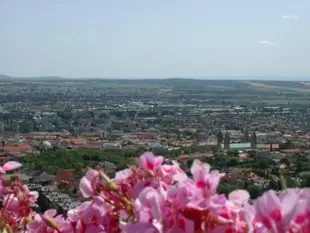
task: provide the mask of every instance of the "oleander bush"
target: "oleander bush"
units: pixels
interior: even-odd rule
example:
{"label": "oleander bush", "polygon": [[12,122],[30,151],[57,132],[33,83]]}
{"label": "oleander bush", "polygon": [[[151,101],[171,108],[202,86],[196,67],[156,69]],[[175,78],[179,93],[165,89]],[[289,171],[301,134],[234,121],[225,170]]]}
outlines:
{"label": "oleander bush", "polygon": [[[215,170],[210,170],[210,166],[197,160],[193,161],[191,168],[191,178],[186,175],[177,162],[170,164],[163,164],[164,157],[156,156],[149,151],[140,156],[138,164],[116,173],[115,179],[111,179],[105,174],[103,169],[88,169],[85,175],[80,181],[79,188],[85,200],[78,208],[69,210],[66,216],[57,215],[56,210],[50,209],[41,214],[34,211],[33,207],[38,196],[37,192],[31,192],[17,180],[8,185],[0,177],[0,194],[2,198],[2,204],[0,212],[0,232],[57,233],[116,233],[120,232],[127,233],[275,233],[305,233],[310,232],[310,189],[286,189],[279,193],[272,190],[267,191],[255,200],[251,201],[249,193],[244,190],[234,190],[227,196],[217,193],[217,188],[223,174]],[[19,168],[21,163],[10,161],[0,168],[0,174]]]}

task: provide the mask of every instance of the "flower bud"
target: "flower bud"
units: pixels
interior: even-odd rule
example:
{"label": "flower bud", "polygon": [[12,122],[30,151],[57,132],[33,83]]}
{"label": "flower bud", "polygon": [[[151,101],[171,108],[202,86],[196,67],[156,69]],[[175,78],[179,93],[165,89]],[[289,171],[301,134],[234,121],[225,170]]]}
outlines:
{"label": "flower bud", "polygon": [[47,226],[53,229],[54,229],[58,232],[60,232],[55,221],[54,220],[54,219],[48,217],[42,216],[41,216]]}

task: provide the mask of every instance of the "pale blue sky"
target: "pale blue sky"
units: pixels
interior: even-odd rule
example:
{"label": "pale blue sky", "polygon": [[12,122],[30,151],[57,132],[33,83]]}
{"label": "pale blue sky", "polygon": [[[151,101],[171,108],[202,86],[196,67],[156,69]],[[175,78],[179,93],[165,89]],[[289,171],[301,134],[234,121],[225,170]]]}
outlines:
{"label": "pale blue sky", "polygon": [[19,76],[45,76],[55,75],[69,77],[158,77],[247,76],[310,76],[310,0],[262,0],[258,1],[242,0],[62,0],[0,0],[0,74]]}

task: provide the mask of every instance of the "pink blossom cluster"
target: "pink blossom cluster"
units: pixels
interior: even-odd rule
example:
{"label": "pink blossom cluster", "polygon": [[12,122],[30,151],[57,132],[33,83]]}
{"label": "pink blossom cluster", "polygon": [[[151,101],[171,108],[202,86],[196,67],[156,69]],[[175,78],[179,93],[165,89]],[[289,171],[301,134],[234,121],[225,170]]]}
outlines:
{"label": "pink blossom cluster", "polygon": [[[164,157],[147,152],[139,157],[139,165],[117,172],[114,179],[109,179],[102,169],[89,169],[80,181],[80,190],[85,200],[81,205],[68,211],[66,216],[57,215],[56,210],[51,209],[42,214],[33,212],[32,208],[37,196],[26,188],[17,180],[7,187],[1,178],[0,183],[0,189],[3,201],[0,213],[0,232],[57,233],[145,233],[297,233],[310,233],[310,189],[287,189],[280,193],[271,190],[266,192],[262,196],[250,203],[249,201],[250,195],[246,190],[235,190],[227,196],[215,192],[223,174],[215,170],[210,170],[210,165],[195,160],[191,168],[191,178],[186,175],[177,162],[170,164],[163,164]],[[18,168],[21,165],[16,162],[9,162],[0,168],[1,173]]]}

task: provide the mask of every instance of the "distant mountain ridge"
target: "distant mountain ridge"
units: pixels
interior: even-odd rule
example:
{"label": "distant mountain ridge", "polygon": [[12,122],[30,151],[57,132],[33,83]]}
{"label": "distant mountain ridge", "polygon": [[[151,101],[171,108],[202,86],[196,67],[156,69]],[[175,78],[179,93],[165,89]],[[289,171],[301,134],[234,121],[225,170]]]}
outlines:
{"label": "distant mountain ridge", "polygon": [[218,90],[227,92],[231,91],[236,92],[236,90],[245,90],[271,92],[275,92],[279,93],[283,92],[300,93],[310,94],[310,78],[306,78],[303,80],[297,80],[297,78],[291,78],[295,80],[281,79],[276,79],[270,80],[248,78],[238,79],[228,78],[228,77],[204,79],[190,78],[183,78],[149,79],[129,79],[121,78],[123,79],[91,78],[66,78],[55,76],[31,77],[12,77],[4,75],[0,75],[0,84],[4,85],[7,84],[15,84],[22,85],[26,84],[43,85],[64,85],[69,86],[84,85],[96,88],[105,88],[109,89],[122,88],[140,89],[150,88],[184,90],[184,89],[198,91]]}
{"label": "distant mountain ridge", "polygon": [[3,75],[0,74],[0,80],[6,80],[11,79],[13,78],[9,76]]}
{"label": "distant mountain ridge", "polygon": [[50,76],[45,76],[23,77],[16,77],[0,74],[0,80],[18,80],[22,79],[27,80],[40,80],[44,81],[63,80],[90,80],[88,79],[95,80],[118,80],[116,81],[125,80],[138,80],[136,81],[143,80],[143,81],[150,80],[206,80],[204,81],[212,80],[236,80],[236,81],[240,80],[245,81],[245,80],[266,81],[310,81],[310,76],[289,77],[277,77],[255,76],[235,76],[227,77],[221,76],[215,77],[217,76],[211,77],[212,76],[206,77],[174,77],[160,78],[156,78],[148,77],[150,78],[140,77],[85,77],[72,77]]}
{"label": "distant mountain ridge", "polygon": [[5,75],[1,75],[0,73],[0,80],[12,80],[25,79],[40,80],[44,79],[45,80],[51,80],[58,79],[56,80],[63,79],[65,78],[58,76],[50,76],[34,77],[14,77]]}

